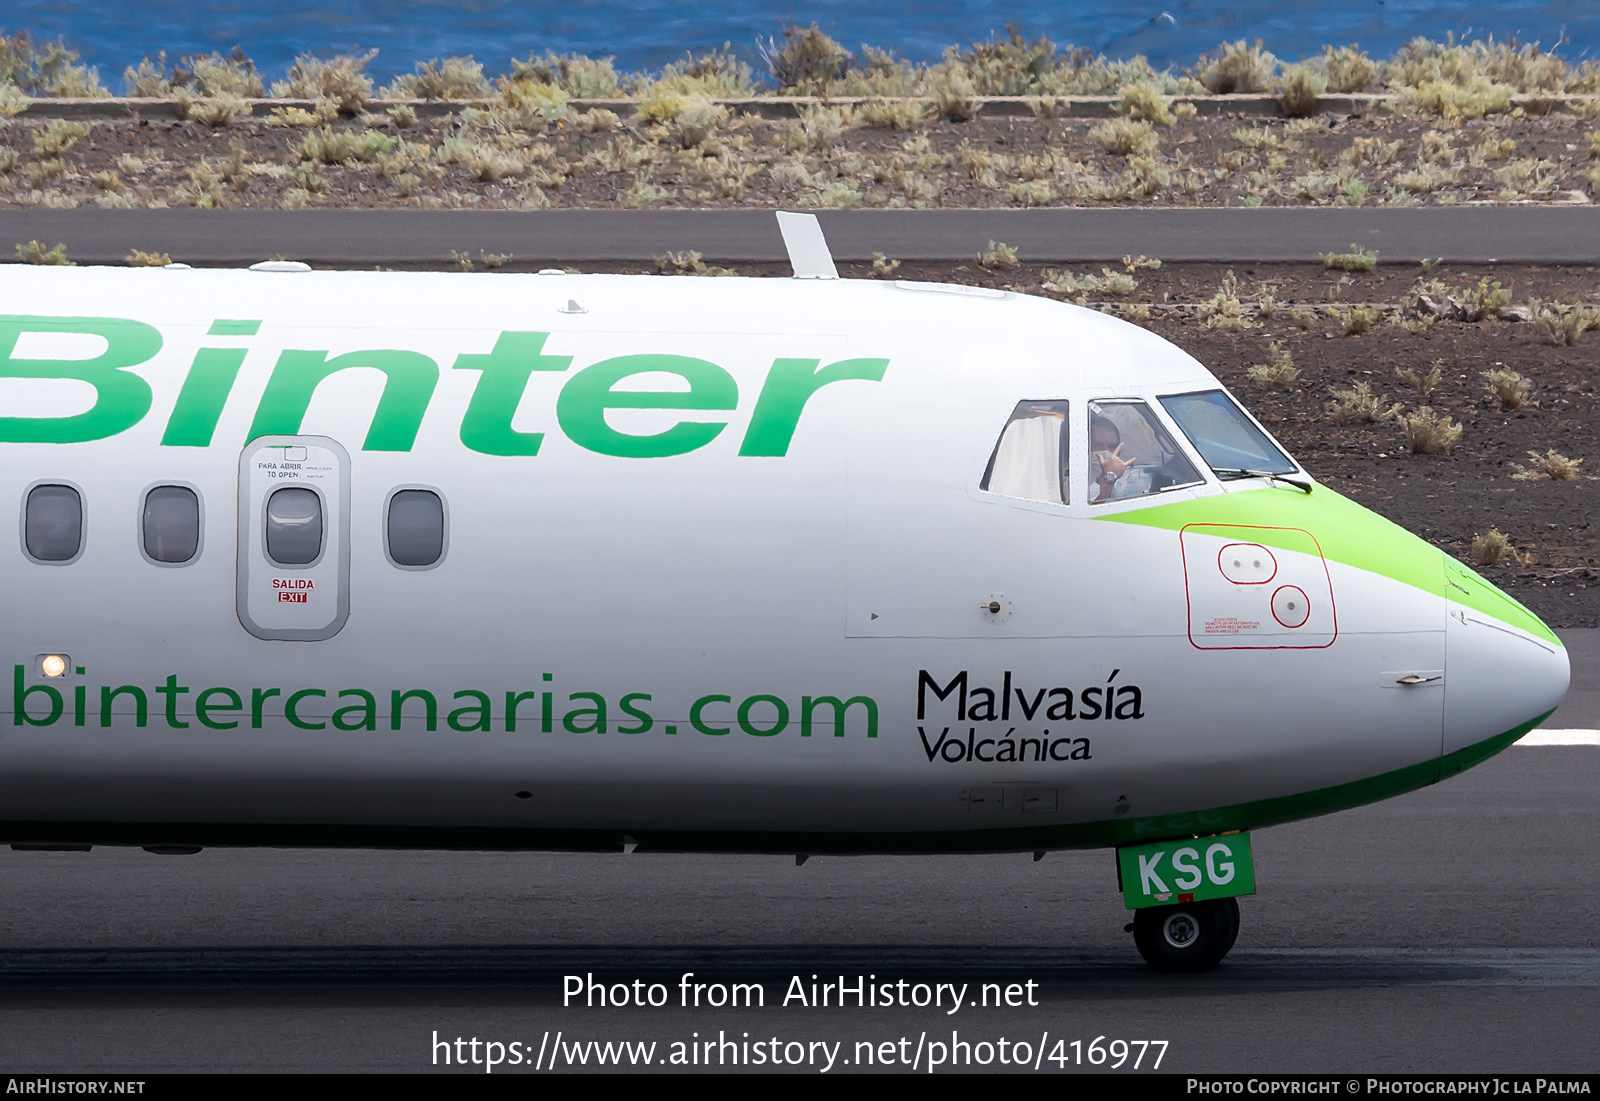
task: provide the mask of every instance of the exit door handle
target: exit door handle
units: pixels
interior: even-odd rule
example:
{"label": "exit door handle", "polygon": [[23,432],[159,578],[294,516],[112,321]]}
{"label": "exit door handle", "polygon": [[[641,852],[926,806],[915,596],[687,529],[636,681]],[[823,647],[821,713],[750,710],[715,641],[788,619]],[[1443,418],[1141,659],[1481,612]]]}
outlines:
{"label": "exit door handle", "polygon": [[1425,677],[1414,673],[1398,678],[1395,683],[1408,686],[1430,683],[1441,680],[1442,676],[1438,675]]}

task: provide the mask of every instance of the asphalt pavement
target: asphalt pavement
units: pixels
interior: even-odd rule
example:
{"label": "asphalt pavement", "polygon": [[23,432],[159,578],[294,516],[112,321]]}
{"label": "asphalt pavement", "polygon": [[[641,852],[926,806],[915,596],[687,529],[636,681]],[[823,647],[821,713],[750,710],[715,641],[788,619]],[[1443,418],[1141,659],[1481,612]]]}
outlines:
{"label": "asphalt pavement", "polygon": [[[1320,253],[1347,250],[1352,243],[1378,250],[1380,262],[1407,262],[1595,264],[1600,261],[1600,205],[1543,204],[1409,208],[1082,208],[910,210],[831,210],[818,212],[836,260],[869,261],[876,251],[904,261],[971,261],[994,240],[1011,244],[1023,260],[1049,262],[1112,260],[1139,253],[1171,262],[1316,262]],[[511,254],[517,262],[577,263],[645,261],[670,250],[693,250],[722,263],[784,261],[786,257],[771,209],[671,210],[429,211],[396,209],[303,211],[166,209],[127,211],[0,209],[0,256],[15,242],[63,243],[70,258],[82,263],[120,263],[133,248],[168,253],[176,261],[194,264],[245,264],[281,255],[325,266],[448,263],[453,252]]]}
{"label": "asphalt pavement", "polygon": [[[777,857],[256,850],[209,850],[187,858],[100,847],[89,853],[0,852],[0,1071],[311,1070],[482,1071],[468,1040],[502,1043],[500,1073],[531,1070],[537,1048],[595,1062],[588,1040],[656,1042],[647,1061],[660,1070],[677,1043],[755,1040],[817,1072],[833,1047],[833,1073],[860,1069],[863,1057],[929,1060],[937,1044],[1026,1042],[1044,1071],[1077,1073],[1091,1040],[1164,1041],[1162,1071],[1594,1071],[1593,1023],[1600,1008],[1600,889],[1592,855],[1600,845],[1600,747],[1517,747],[1439,786],[1341,814],[1261,831],[1255,836],[1258,894],[1245,900],[1239,945],[1219,969],[1204,976],[1157,976],[1137,960],[1108,852],[944,858],[811,858],[803,867]],[[811,1005],[811,983],[865,976],[914,1000],[918,984],[967,986],[964,1007]],[[1550,726],[1600,727],[1600,631],[1563,631],[1574,659],[1574,689]],[[563,990],[590,980],[666,998],[663,1006],[563,1004]],[[718,984],[761,989],[762,1006],[680,1005],[686,972],[709,1002]],[[1017,990],[1013,1006],[972,1005],[987,984]],[[710,1069],[737,1069],[751,1049],[717,1048]]]}

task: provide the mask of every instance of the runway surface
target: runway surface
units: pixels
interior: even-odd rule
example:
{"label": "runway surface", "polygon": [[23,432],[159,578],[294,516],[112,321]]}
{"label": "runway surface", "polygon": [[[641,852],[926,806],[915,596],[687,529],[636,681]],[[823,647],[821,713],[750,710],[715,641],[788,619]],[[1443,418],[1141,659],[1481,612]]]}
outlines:
{"label": "runway surface", "polygon": [[[971,261],[994,239],[1011,244],[1023,260],[1065,262],[1115,259],[1141,253],[1170,262],[1315,262],[1321,252],[1346,251],[1351,243],[1379,250],[1379,262],[1412,262],[1436,258],[1459,263],[1502,262],[1580,264],[1600,263],[1600,205],[1377,209],[1319,208],[1189,208],[936,210],[922,211],[863,210],[818,212],[836,260],[867,261],[877,252],[906,261]],[[280,255],[313,263],[360,266],[449,262],[453,251],[509,253],[519,262],[647,261],[669,250],[693,250],[720,262],[782,262],[786,257],[772,210],[689,210],[419,211],[409,210],[245,211],[153,210],[132,211],[0,209],[0,248],[31,240],[66,244],[68,256],[80,263],[119,263],[134,248],[165,253],[190,264],[246,264]]]}
{"label": "runway surface", "polygon": [[[835,1042],[833,1073],[859,1069],[870,1040],[874,1070],[886,1049],[925,1070],[938,1045],[1019,1040],[1046,1053],[1038,1069],[1078,1073],[1090,1040],[1166,1040],[1162,1071],[1593,1071],[1600,996],[1600,747],[1517,747],[1439,786],[1343,814],[1262,831],[1255,836],[1258,895],[1244,900],[1239,946],[1208,976],[1156,976],[1134,954],[1108,852],[948,858],[813,858],[802,867],[779,857],[213,850],[182,858],[100,847],[89,853],[0,852],[0,1070],[132,1073],[172,1070],[460,1070],[435,1060],[462,1052],[472,1072],[470,1039],[502,1043],[500,1072],[531,1070],[539,1046],[595,1061],[588,1040],[656,1042],[648,1061],[659,1070],[677,1042],[761,1040],[810,1061],[788,1068],[817,1071]],[[967,986],[963,1008],[782,1003],[817,977],[836,981]],[[1600,728],[1600,631],[1569,631],[1575,688],[1550,726]],[[664,1007],[562,1005],[566,976],[661,987]],[[679,1006],[683,973],[694,983],[759,985],[764,1006]],[[985,983],[1016,987],[1016,1006],[973,1005]]]}

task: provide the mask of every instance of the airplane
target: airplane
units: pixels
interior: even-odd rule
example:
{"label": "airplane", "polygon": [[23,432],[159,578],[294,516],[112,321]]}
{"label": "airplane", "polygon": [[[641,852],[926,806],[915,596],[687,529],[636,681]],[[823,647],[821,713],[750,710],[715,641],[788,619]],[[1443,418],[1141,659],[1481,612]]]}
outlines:
{"label": "airplane", "polygon": [[0,745],[0,839],[27,850],[130,844],[161,853],[246,845],[813,854],[1016,853],[1112,848],[1137,950],[1156,969],[1205,970],[1237,939],[1240,897],[1255,892],[1250,832],[1403,794],[1477,765],[1540,724],[1564,697],[1570,672],[1563,644],[1535,615],[1446,554],[1314,479],[1202,364],[1149,331],[1091,310],[989,287],[839,277],[814,216],[780,214],[795,279],[322,271],[282,260],[234,270],[6,267],[0,271],[0,499],[18,510],[18,542],[0,549],[0,626],[13,680]]}

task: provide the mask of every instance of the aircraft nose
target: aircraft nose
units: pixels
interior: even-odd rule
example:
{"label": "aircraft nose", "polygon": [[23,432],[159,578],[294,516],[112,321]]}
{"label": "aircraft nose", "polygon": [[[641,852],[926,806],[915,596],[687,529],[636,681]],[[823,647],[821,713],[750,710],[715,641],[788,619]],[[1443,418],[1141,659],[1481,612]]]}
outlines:
{"label": "aircraft nose", "polygon": [[1455,561],[1447,561],[1448,603],[1443,751],[1446,755],[1534,723],[1558,706],[1569,686],[1570,666],[1566,649],[1546,626],[1520,604]]}

